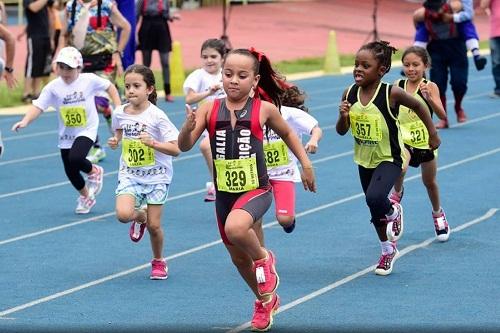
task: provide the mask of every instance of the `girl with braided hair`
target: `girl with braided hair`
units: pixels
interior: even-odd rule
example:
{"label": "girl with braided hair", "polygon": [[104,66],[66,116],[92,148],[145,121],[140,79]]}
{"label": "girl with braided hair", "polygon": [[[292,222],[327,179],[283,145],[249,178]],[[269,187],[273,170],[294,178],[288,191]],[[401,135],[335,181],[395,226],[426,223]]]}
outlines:
{"label": "girl with braided hair", "polygon": [[403,210],[401,204],[388,200],[388,195],[402,171],[407,165],[407,158],[398,119],[398,107],[402,105],[412,109],[423,122],[429,134],[428,144],[431,150],[437,149],[440,144],[440,140],[436,129],[433,124],[430,115],[419,101],[399,87],[383,82],[382,77],[391,69],[391,56],[397,50],[384,41],[375,41],[362,46],[356,54],[353,74],[355,82],[344,91],[339,108],[339,116],[336,126],[337,132],[341,135],[345,135],[350,128],[354,139],[354,160],[358,167],[360,180],[371,215],[371,221],[375,228],[381,244],[382,254],[374,273],[380,275],[389,275],[392,271],[393,265],[398,253],[396,242],[403,234]]}

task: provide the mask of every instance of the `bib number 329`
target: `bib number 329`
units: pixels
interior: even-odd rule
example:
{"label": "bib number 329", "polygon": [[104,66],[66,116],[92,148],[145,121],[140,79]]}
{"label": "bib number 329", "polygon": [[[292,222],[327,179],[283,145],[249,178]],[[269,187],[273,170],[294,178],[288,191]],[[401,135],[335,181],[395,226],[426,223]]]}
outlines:
{"label": "bib number 329", "polygon": [[217,186],[219,191],[235,193],[244,192],[258,188],[259,185],[256,158],[254,157],[244,159],[224,160],[218,159],[214,160],[215,167],[217,175]]}

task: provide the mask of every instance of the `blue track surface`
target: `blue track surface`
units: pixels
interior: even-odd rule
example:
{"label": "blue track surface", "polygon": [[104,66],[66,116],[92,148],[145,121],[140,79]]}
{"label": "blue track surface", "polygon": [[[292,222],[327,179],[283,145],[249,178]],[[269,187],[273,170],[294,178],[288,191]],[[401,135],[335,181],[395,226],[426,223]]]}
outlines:
{"label": "blue track surface", "polygon": [[[380,249],[361,190],[356,167],[352,159],[352,136],[337,136],[334,128],[341,93],[352,81],[352,75],[320,77],[296,82],[308,93],[311,112],[325,131],[318,154],[313,156],[318,185],[318,194],[305,193],[298,184],[297,193],[298,224],[294,234],[286,234],[277,226],[271,209],[265,217],[266,245],[276,253],[281,280],[279,291],[283,304],[276,317],[272,332],[309,331],[400,331],[469,329],[473,331],[500,330],[499,282],[500,278],[499,212],[500,142],[498,132],[500,117],[500,100],[487,97],[493,84],[489,67],[481,72],[472,71],[464,106],[470,121],[457,126],[451,114],[452,128],[440,131],[441,139],[438,180],[444,207],[453,231],[447,244],[435,242],[430,203],[417,169],[410,169],[405,185],[405,233],[399,244],[401,254],[390,277],[376,276],[373,271]],[[56,143],[56,114],[47,113],[17,135],[9,130],[19,116],[0,117],[6,151],[0,163],[0,210],[2,214],[0,240],[0,331],[154,331],[196,331],[219,332],[248,330],[253,308],[253,295],[240,278],[219,238],[212,204],[203,202],[204,185],[208,177],[203,159],[196,148],[182,155],[174,162],[175,173],[169,200],[164,208],[165,255],[168,259],[170,277],[165,281],[149,281],[150,246],[147,235],[138,245],[128,239],[128,226],[117,222],[114,216],[114,200],[119,152],[107,150],[108,156],[101,164],[106,170],[105,185],[92,212],[86,216],[74,215],[76,193],[65,177]],[[183,103],[179,98],[174,104],[160,104],[179,128],[184,118]],[[400,69],[394,69],[384,79],[391,83]],[[103,139],[109,135],[103,123],[99,133]]]}

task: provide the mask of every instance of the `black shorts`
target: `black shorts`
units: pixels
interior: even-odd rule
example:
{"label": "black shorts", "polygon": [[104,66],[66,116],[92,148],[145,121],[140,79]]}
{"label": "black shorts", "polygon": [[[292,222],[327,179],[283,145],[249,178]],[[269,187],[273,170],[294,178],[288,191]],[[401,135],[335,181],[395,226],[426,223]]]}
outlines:
{"label": "black shorts", "polygon": [[232,210],[237,209],[242,209],[248,212],[253,218],[254,223],[263,216],[269,208],[272,202],[273,197],[272,192],[272,187],[268,185],[247,192],[239,193],[230,193],[217,191],[215,204],[216,210],[216,214],[220,235],[225,245],[232,245],[225,234],[224,227],[227,217]]}
{"label": "black shorts", "polygon": [[51,72],[52,56],[50,37],[34,38],[29,37],[28,40],[28,48],[26,65],[25,70],[25,77],[30,78],[35,78],[49,76]]}
{"label": "black shorts", "polygon": [[435,157],[434,153],[432,150],[428,149],[422,149],[416,148],[406,145],[404,146],[406,147],[410,153],[411,158],[410,159],[409,165],[416,168],[420,166],[422,162],[423,163],[432,161]]}
{"label": "black shorts", "polygon": [[143,19],[141,26],[138,33],[138,37],[139,41],[138,48],[140,50],[148,51],[157,50],[161,53],[166,53],[172,51],[172,41],[170,31],[167,20],[160,16],[151,17],[146,15]]}

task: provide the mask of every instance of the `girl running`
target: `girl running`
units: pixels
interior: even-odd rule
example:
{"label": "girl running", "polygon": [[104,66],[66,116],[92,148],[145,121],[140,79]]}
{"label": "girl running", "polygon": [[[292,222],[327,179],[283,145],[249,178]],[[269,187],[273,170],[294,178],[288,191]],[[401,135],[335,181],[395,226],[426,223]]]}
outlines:
{"label": "girl running", "polygon": [[[86,157],[96,138],[99,124],[99,120],[94,101],[95,93],[106,91],[111,98],[115,106],[119,106],[121,103],[117,89],[109,80],[101,78],[91,73],[80,73],[83,63],[82,57],[79,51],[72,47],[66,47],[61,49],[55,61],[57,78],[52,81],[43,88],[39,97],[32,101],[33,106],[29,109],[23,119],[13,125],[12,130],[16,131],[27,126],[52,105],[60,115],[59,120],[59,146],[66,174],[72,185],[80,194],[77,200],[77,206],[75,210],[76,214],[87,214],[96,202],[95,196],[102,190],[104,172],[103,168],[88,161]],[[88,174],[87,185],[80,172]]]}
{"label": "girl running", "polygon": [[[222,87],[222,60],[226,52],[225,43],[219,39],[208,39],[202,45],[201,50],[202,68],[196,70],[189,75],[185,81],[183,87],[187,104],[196,105],[192,108],[196,108],[203,103],[212,100],[225,97],[225,93]],[[208,132],[205,131],[199,146],[201,152],[204,157],[207,164],[211,179],[213,178],[212,157],[210,149],[210,141],[208,136]],[[215,200],[215,188],[212,181],[206,183],[207,192],[204,200],[207,202]]]}
{"label": "girl running", "polygon": [[[421,166],[422,172],[422,180],[427,190],[432,206],[432,215],[434,222],[435,232],[438,240],[443,242],[448,240],[450,231],[446,216],[440,204],[439,188],[436,179],[437,168],[436,153],[430,149],[428,142],[429,133],[424,124],[411,108],[400,106],[398,117],[407,154],[410,158],[409,165],[416,168]],[[441,102],[439,90],[436,84],[425,79],[425,71],[430,65],[430,57],[425,48],[414,46],[405,50],[402,57],[403,69],[407,79],[397,81],[396,85],[413,95],[424,107],[431,116],[434,111],[440,119],[446,119],[446,113]],[[403,196],[403,183],[406,172],[404,169],[401,175],[394,185],[394,190],[390,196],[391,201],[400,203]]]}
{"label": "girl running", "polygon": [[124,77],[125,94],[129,103],[115,110],[113,114],[112,123],[116,135],[108,139],[108,144],[112,149],[116,149],[121,141],[122,147],[118,179],[118,186],[116,190],[116,215],[118,220],[123,223],[133,222],[128,233],[132,241],[137,242],[143,237],[146,226],[149,232],[153,255],[152,268],[150,279],[161,280],[168,278],[168,270],[166,262],[163,256],[163,244],[164,238],[161,223],[161,217],[163,206],[167,199],[169,187],[173,176],[172,156],[176,156],[180,153],[177,143],[178,130],[163,111],[156,106],[157,95],[155,88],[155,80],[153,72],[147,67],[143,65],[131,65],[126,71]]}
{"label": "girl running", "polygon": [[[295,187],[294,183],[301,181],[300,174],[297,164],[297,159],[279,136],[274,131],[270,130],[264,137],[264,148],[266,163],[274,197],[276,218],[286,233],[291,233],[295,227]],[[308,114],[308,109],[304,106],[305,94],[295,86],[287,86],[284,90],[280,98],[283,105],[279,108],[283,118],[294,131],[302,142],[302,134],[311,135],[305,146],[306,153],[316,153],[318,148],[318,144],[322,137],[322,131],[316,119]]]}
{"label": "girl running", "polygon": [[398,251],[395,243],[403,234],[403,210],[401,205],[388,199],[389,192],[399,177],[406,159],[401,132],[397,118],[398,114],[397,106],[403,105],[413,110],[423,122],[429,134],[428,141],[430,149],[437,149],[440,143],[438,134],[432,122],[430,115],[419,101],[399,88],[381,81],[383,76],[391,69],[391,57],[395,50],[387,41],[376,41],[364,45],[357,51],[353,73],[355,83],[344,91],[339,109],[339,116],[336,126],[337,132],[341,135],[345,135],[350,127],[354,140],[354,160],[358,165],[359,174],[361,183],[371,215],[371,221],[374,225],[382,248],[382,254],[374,273],[380,275],[387,275],[391,273]]}
{"label": "girl running", "polygon": [[263,145],[264,125],[275,131],[291,149],[302,165],[304,189],[315,192],[316,188],[312,165],[299,140],[280,115],[277,107],[272,104],[250,96],[251,92],[259,86],[263,87],[272,100],[279,105],[279,94],[281,89],[269,72],[269,61],[261,62],[248,49],[238,49],[230,51],[226,56],[223,67],[223,86],[227,97],[202,104],[196,113],[186,105],[187,117],[179,135],[179,146],[182,152],[191,149],[205,129],[209,131],[214,167],[214,181],[216,188],[216,213],[221,236],[234,264],[245,281],[257,297],[252,323],[252,329],[264,331],[271,327],[274,313],[279,308],[279,298],[276,292],[279,283],[274,254],[263,246],[263,228],[259,220],[270,206],[272,199],[271,187],[269,183],[265,162]]}

